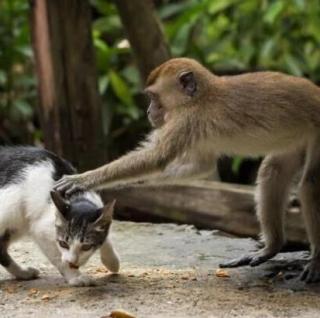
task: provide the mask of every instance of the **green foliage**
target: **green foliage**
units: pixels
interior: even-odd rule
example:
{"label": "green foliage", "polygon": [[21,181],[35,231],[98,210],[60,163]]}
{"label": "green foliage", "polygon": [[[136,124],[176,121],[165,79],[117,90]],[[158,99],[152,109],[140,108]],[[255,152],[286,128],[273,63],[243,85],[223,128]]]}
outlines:
{"label": "green foliage", "polygon": [[0,142],[4,142],[8,143],[15,142],[29,142],[33,140],[37,133],[32,123],[34,112],[35,87],[35,83],[31,61],[32,51],[30,47],[30,42],[28,24],[28,2],[16,0],[5,0],[0,3],[0,102]]}
{"label": "green foliage", "polygon": [[263,0],[259,1],[245,0],[188,0],[178,3],[169,3],[160,9],[159,14],[165,21],[165,29],[174,55],[182,55],[194,57],[202,62],[217,72],[237,72],[261,69],[281,70],[299,76],[304,75],[315,81],[320,82],[320,52],[319,48],[320,36],[320,2],[316,0]]}

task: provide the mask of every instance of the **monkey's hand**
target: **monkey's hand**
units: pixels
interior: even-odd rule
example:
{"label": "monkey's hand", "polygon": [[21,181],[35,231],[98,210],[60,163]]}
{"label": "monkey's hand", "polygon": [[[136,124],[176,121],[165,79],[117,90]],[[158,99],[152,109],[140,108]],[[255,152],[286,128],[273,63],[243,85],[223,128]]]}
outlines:
{"label": "monkey's hand", "polygon": [[90,184],[87,180],[91,180],[86,177],[86,174],[78,174],[76,175],[65,175],[59,180],[55,183],[54,188],[57,191],[68,197],[69,196],[73,193],[80,191],[89,190],[91,189]]}
{"label": "monkey's hand", "polygon": [[219,263],[219,267],[224,268],[230,268],[244,266],[248,265],[253,266],[251,267],[257,266],[265,262],[270,259],[276,255],[278,251],[271,251],[265,248],[260,251],[247,255],[240,257],[241,258],[231,260],[231,261],[220,264]]}

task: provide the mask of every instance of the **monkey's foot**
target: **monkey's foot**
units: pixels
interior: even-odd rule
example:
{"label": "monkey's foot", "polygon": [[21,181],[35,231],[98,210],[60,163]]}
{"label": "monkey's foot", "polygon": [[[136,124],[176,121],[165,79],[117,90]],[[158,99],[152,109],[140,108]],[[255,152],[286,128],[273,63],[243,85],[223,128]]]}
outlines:
{"label": "monkey's foot", "polygon": [[310,261],[305,267],[300,278],[303,281],[306,283],[312,283],[319,282],[320,280],[320,259],[316,258],[318,259],[311,259]]}
{"label": "monkey's foot", "polygon": [[224,268],[230,268],[244,266],[248,265],[253,266],[257,266],[265,262],[273,257],[278,253],[276,252],[271,252],[267,250],[264,249],[258,252],[243,256],[237,259],[231,260],[231,261],[220,264],[219,267]]}
{"label": "monkey's foot", "polygon": [[259,250],[264,248],[265,246],[265,242],[263,240],[260,240],[256,241],[255,245],[258,250],[259,248]]}

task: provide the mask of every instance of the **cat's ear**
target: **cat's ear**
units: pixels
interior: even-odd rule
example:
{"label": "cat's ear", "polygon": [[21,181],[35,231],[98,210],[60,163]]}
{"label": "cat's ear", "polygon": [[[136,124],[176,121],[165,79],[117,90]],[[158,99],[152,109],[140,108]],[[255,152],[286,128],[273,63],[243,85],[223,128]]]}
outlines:
{"label": "cat's ear", "polygon": [[105,204],[106,205],[102,208],[102,212],[101,215],[94,223],[94,225],[98,231],[100,230],[104,230],[105,227],[110,225],[111,221],[112,223],[113,212],[116,201],[115,199]]}
{"label": "cat's ear", "polygon": [[55,205],[60,213],[65,219],[70,210],[70,205],[68,201],[64,199],[58,191],[56,191],[52,190],[50,193],[52,200]]}

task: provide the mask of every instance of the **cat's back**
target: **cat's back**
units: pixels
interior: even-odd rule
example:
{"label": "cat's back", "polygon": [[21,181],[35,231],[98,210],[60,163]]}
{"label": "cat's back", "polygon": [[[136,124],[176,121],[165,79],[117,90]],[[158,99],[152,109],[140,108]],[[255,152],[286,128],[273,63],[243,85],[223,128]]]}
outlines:
{"label": "cat's back", "polygon": [[18,184],[22,182],[25,177],[27,172],[37,168],[42,165],[53,166],[52,177],[55,181],[59,179],[65,174],[73,174],[75,170],[70,163],[51,152],[40,148],[28,146],[16,146],[12,147],[8,146],[2,146],[0,149],[0,188],[6,187],[12,184]]}
{"label": "cat's back", "polygon": [[48,209],[48,205],[50,201],[50,192],[55,181],[59,179],[65,174],[73,174],[75,170],[70,163],[50,152],[41,148],[24,146],[8,147],[0,147],[0,200],[1,204],[0,219],[0,223],[10,223],[23,220],[31,216],[37,218]]}

